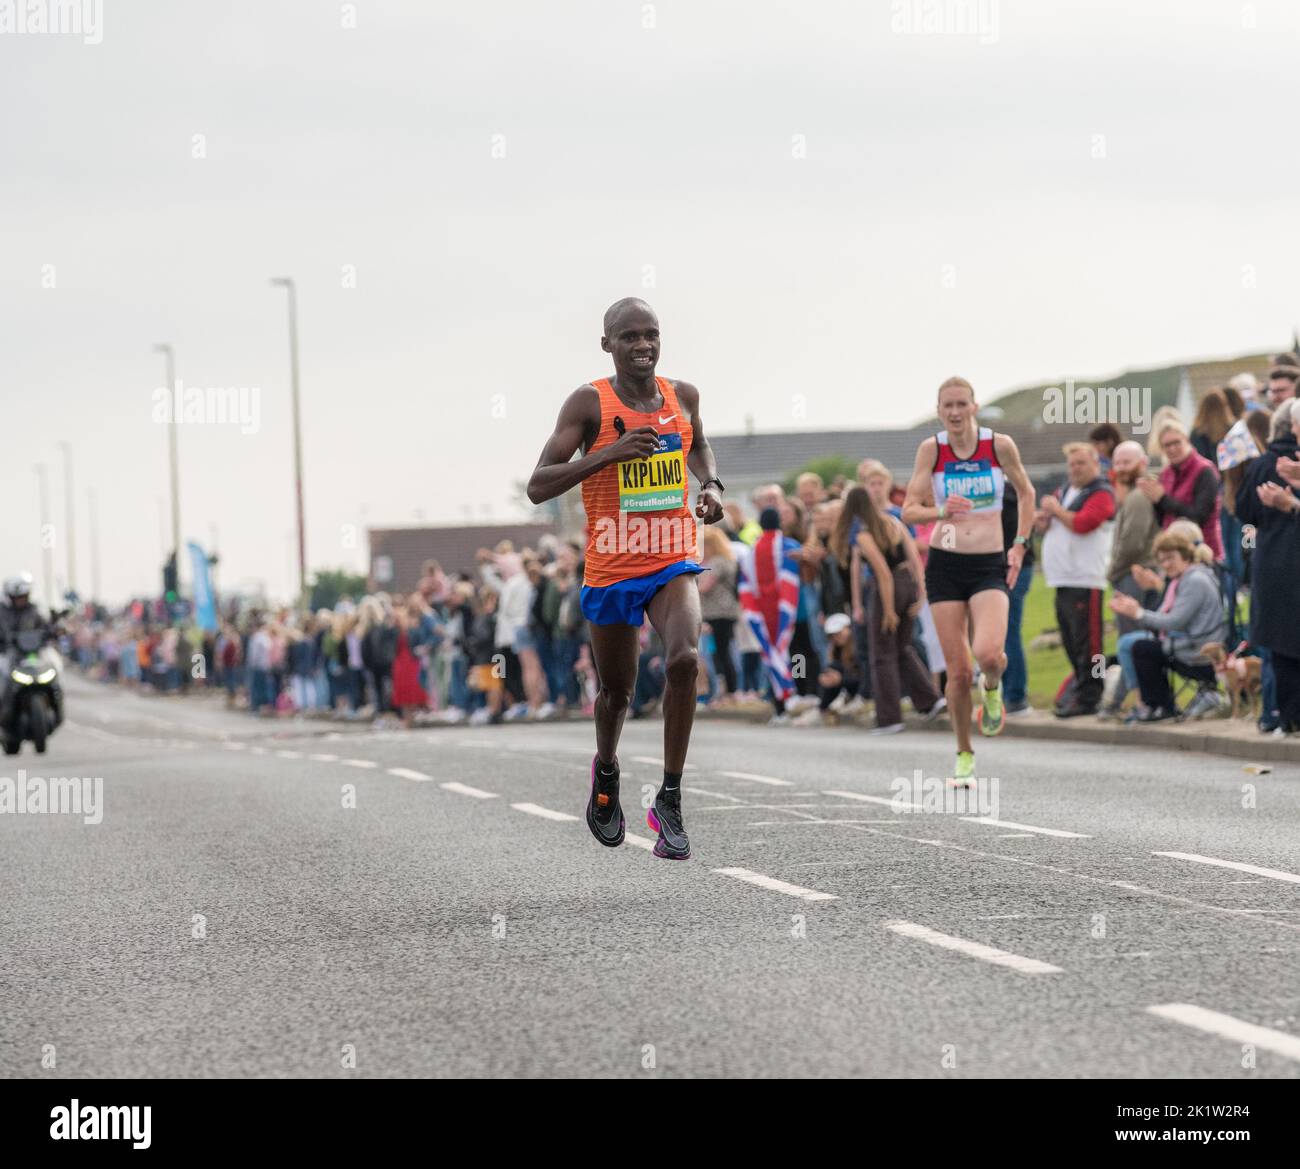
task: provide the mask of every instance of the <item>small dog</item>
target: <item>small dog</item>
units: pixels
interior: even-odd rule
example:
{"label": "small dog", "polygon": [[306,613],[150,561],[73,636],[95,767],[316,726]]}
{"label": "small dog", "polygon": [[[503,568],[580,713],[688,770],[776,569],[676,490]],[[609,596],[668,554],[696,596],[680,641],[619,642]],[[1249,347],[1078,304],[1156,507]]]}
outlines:
{"label": "small dog", "polygon": [[1251,656],[1240,656],[1247,644],[1243,641],[1232,654],[1226,653],[1223,643],[1209,643],[1202,647],[1201,652],[1214,666],[1216,674],[1220,677],[1231,702],[1230,717],[1237,718],[1241,713],[1257,718],[1262,707],[1261,659]]}

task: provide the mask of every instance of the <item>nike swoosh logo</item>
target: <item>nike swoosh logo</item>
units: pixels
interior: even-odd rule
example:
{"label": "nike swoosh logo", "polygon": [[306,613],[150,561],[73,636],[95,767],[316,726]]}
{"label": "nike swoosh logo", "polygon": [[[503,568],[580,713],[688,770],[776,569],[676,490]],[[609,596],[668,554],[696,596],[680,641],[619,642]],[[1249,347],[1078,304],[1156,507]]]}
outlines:
{"label": "nike swoosh logo", "polygon": [[677,416],[675,414],[664,417],[660,416],[658,420],[660,425],[665,424]]}

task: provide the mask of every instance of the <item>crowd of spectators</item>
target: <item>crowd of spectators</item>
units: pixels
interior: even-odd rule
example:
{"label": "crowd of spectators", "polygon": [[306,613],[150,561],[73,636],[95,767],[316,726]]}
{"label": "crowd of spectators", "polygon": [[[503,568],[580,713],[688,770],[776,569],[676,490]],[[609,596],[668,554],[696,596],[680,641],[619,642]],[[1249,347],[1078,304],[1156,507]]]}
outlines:
{"label": "crowd of spectators", "polygon": [[[1293,407],[1300,365],[1289,353],[1277,359],[1264,387],[1247,373],[1203,395],[1192,420],[1162,407],[1145,437],[1106,423],[1064,450],[1059,486],[1038,496],[1036,540],[1011,596],[1004,698],[1011,717],[1030,710],[1023,626],[1024,602],[1036,569],[1052,591],[1059,639],[1069,667],[1051,703],[1055,714],[1148,722],[1224,714],[1218,669],[1249,655],[1262,659],[1262,731],[1300,732],[1300,624],[1293,616],[1300,593],[1300,410]],[[148,618],[137,610],[73,619],[69,637],[80,665],[104,679],[172,694],[198,686],[221,688],[229,704],[266,716],[314,711],[339,717],[493,722],[590,712],[597,686],[580,603],[582,544],[548,536],[535,549],[499,544],[453,575],[431,560],[409,594],[370,593],[313,613],[286,609],[224,613],[215,633]],[[775,482],[726,505],[724,521],[701,531],[699,584],[704,622],[698,688],[701,703],[721,706],[771,701],[773,722],[814,725],[873,705],[878,733],[902,731],[904,701],[923,716],[942,712],[945,668],[923,588],[930,530],[901,521],[902,488],[882,462],[866,457],[853,481],[800,474],[789,492]],[[764,532],[778,530],[785,556],[798,568],[797,604],[781,647],[791,689],[783,693],[741,605],[748,555]],[[632,716],[650,712],[663,690],[662,650],[647,623]],[[1017,499],[1008,488],[1004,528],[1008,544],[1014,534]],[[1108,622],[1119,637],[1113,654],[1104,650]]]}

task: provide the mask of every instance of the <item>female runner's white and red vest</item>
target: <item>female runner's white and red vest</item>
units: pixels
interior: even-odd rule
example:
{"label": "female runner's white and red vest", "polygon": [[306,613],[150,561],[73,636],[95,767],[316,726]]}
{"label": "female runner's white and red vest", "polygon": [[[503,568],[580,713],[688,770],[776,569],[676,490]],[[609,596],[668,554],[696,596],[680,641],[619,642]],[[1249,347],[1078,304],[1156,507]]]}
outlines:
{"label": "female runner's white and red vest", "polygon": [[967,458],[961,458],[953,451],[947,430],[937,433],[937,453],[931,480],[936,507],[942,508],[948,497],[963,496],[972,502],[972,513],[1002,513],[1005,484],[1004,473],[997,458],[992,428],[980,427],[975,451]]}

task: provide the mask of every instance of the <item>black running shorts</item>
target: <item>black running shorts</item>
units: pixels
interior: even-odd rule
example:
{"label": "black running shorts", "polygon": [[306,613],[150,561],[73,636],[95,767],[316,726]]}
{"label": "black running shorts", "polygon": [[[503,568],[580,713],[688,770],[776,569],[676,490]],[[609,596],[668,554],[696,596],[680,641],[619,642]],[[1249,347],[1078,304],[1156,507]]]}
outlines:
{"label": "black running shorts", "polygon": [[952,552],[930,547],[925,572],[927,598],[930,604],[951,601],[967,602],[977,593],[990,590],[1009,592],[1006,582],[1007,564],[1005,553],[999,552],[972,554]]}

